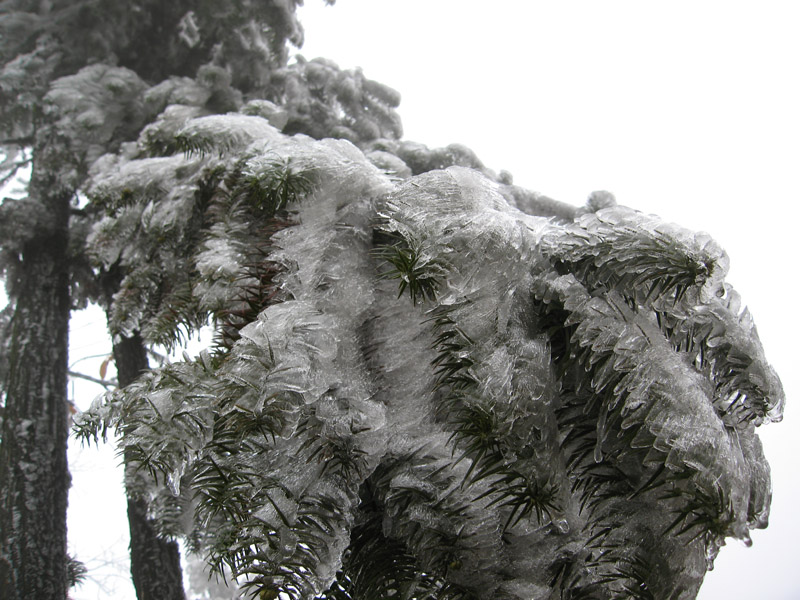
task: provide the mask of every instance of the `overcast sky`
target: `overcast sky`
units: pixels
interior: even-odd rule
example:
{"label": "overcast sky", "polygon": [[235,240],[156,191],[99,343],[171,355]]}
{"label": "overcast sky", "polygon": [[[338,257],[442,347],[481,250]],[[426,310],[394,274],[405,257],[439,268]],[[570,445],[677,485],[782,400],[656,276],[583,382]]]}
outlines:
{"label": "overcast sky", "polygon": [[[405,137],[434,147],[456,142],[470,146],[490,169],[511,171],[516,183],[567,202],[581,205],[592,190],[608,189],[620,203],[660,215],[689,228],[708,231],[729,251],[732,263],[729,279],[753,311],[768,357],[782,377],[788,398],[785,422],[766,427],[761,437],[774,472],[774,498],[770,529],[753,533],[754,546],[748,549],[735,542],[723,549],[699,596],[700,600],[746,599],[793,600],[800,598],[800,577],[796,572],[800,488],[796,474],[800,428],[794,419],[798,374],[794,363],[799,330],[795,311],[797,259],[796,226],[800,196],[800,87],[798,77],[800,2],[593,0],[578,1],[338,0],[335,7],[326,7],[322,0],[308,0],[300,13],[306,30],[305,57],[326,56],[345,68],[362,67],[367,76],[400,90]],[[124,504],[121,495],[107,497],[97,492],[96,450],[90,455],[73,452],[71,462],[75,483],[71,498],[70,533],[78,556],[97,569],[102,560],[124,561],[126,552]],[[134,597],[124,572],[109,566],[104,591],[92,585],[73,592],[75,600]],[[88,333],[103,318],[98,312],[86,325],[76,322],[72,356],[76,360],[97,350]],[[105,489],[120,490],[119,480],[111,470],[100,473]],[[105,449],[106,464],[114,465],[113,451]],[[77,390],[83,399],[97,392]]]}

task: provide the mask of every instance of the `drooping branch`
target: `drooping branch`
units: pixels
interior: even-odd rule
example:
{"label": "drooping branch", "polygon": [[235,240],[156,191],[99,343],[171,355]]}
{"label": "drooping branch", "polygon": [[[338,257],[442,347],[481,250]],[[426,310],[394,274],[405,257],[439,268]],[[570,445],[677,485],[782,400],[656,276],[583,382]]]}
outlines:
{"label": "drooping branch", "polygon": [[[748,322],[723,282],[726,256],[708,239],[616,205],[607,193],[596,193],[572,218],[527,214],[508,201],[508,186],[473,169],[456,166],[402,178],[377,168],[348,142],[282,136],[267,122],[233,116],[188,120],[181,129],[204,149],[158,158],[126,159],[96,178],[96,196],[110,212],[91,240],[99,260],[117,259],[115,238],[128,230],[148,252],[128,259],[127,267],[149,278],[153,257],[177,269],[187,295],[165,294],[158,285],[136,287],[137,298],[115,297],[118,306],[146,306],[136,314],[136,327],[187,327],[209,313],[220,330],[214,351],[152,371],[81,421],[84,436],[113,425],[128,433],[130,460],[174,492],[153,504],[163,527],[187,536],[196,549],[207,549],[215,573],[234,576],[262,595],[345,598],[366,586],[371,594],[405,585],[461,597],[548,598],[554,593],[579,597],[694,597],[706,568],[727,535],[746,539],[748,528],[763,526],[770,481],[753,426],[780,416],[783,393]],[[379,517],[389,553],[366,557],[364,535]],[[167,215],[200,213],[196,220],[164,220],[150,230],[137,228],[146,208]],[[370,559],[397,560],[399,569],[371,579],[363,572]],[[309,186],[284,186],[288,165],[297,173],[313,172]],[[182,243],[167,247],[154,242],[167,231]],[[116,327],[133,327],[128,309],[120,311]],[[166,310],[180,318],[163,321]]]}

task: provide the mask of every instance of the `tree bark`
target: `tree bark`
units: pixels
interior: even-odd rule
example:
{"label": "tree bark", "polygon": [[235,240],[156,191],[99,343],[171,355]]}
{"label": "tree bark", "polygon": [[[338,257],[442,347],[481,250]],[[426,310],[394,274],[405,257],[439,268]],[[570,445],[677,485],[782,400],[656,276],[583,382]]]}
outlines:
{"label": "tree bark", "polygon": [[[0,597],[6,600],[63,600],[67,594],[67,574],[66,511],[70,478],[67,466],[68,411],[67,400],[68,328],[70,310],[67,247],[70,194],[63,192],[49,196],[43,193],[39,198],[42,210],[47,211],[46,226],[24,245],[14,288],[15,311],[11,325],[9,367],[4,389],[6,394],[0,453]],[[35,197],[37,186],[31,183],[31,196]]]}
{"label": "tree bark", "polygon": [[129,493],[127,506],[131,540],[130,550],[131,564],[131,572],[138,600],[185,600],[179,551],[177,543],[159,537],[153,524],[147,515],[147,505],[145,501]]}
{"label": "tree bark", "polygon": [[[126,473],[125,480],[128,499],[127,505],[130,534],[130,547],[131,573],[138,600],[186,600],[183,588],[179,549],[175,541],[166,540],[159,536],[153,522],[148,518],[146,501],[137,495],[134,479],[136,475],[132,473],[126,457]],[[148,369],[148,363],[144,344],[139,334],[129,337],[121,337],[114,345],[113,350],[118,376],[118,384],[123,387],[133,382],[139,374]]]}

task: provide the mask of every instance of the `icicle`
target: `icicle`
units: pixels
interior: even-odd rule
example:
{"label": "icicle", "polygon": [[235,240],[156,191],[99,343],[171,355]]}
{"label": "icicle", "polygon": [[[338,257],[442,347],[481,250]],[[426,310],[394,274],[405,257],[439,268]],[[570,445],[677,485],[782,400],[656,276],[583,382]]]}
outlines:
{"label": "icicle", "polygon": [[603,459],[602,452],[602,446],[606,433],[605,429],[607,417],[607,410],[601,408],[597,423],[597,437],[594,452],[594,461],[599,464]]}
{"label": "icicle", "polygon": [[552,521],[555,528],[562,534],[567,534],[570,530],[570,526],[568,521],[564,518],[559,518]]}
{"label": "icicle", "polygon": [[178,466],[167,476],[167,484],[174,497],[179,497],[181,493],[181,480],[183,476],[186,464],[185,462],[180,462]]}
{"label": "icicle", "polygon": [[719,553],[721,547],[725,545],[725,541],[724,538],[718,538],[710,541],[707,546],[705,552],[706,566],[708,571],[712,571],[714,568],[714,562]]}

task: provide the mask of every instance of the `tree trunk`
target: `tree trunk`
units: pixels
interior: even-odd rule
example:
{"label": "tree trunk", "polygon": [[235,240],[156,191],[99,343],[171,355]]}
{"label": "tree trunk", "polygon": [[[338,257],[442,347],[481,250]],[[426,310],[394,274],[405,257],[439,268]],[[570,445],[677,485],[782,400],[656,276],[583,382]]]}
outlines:
{"label": "tree trunk", "polygon": [[131,541],[130,549],[131,565],[131,572],[138,600],[185,600],[179,551],[177,543],[159,537],[152,522],[147,516],[147,505],[145,501],[128,493],[128,513]]}
{"label": "tree trunk", "polygon": [[[147,502],[136,495],[136,487],[133,482],[135,476],[127,467],[125,480],[128,499],[128,514],[130,533],[130,545],[131,573],[138,600],[185,600],[179,551],[177,543],[163,539],[159,536],[153,523],[147,516]],[[118,381],[121,388],[134,381],[139,374],[149,368],[145,348],[140,336],[137,334],[131,337],[122,337],[114,344],[113,351],[118,374]]]}
{"label": "tree trunk", "polygon": [[[46,223],[24,247],[14,289],[15,311],[11,325],[8,375],[5,384],[6,399],[0,446],[0,597],[6,600],[63,600],[67,593],[66,509],[70,478],[67,466],[67,444],[68,430],[67,393],[68,331],[70,306],[68,281],[67,234],[70,194],[40,195],[40,202]],[[35,197],[36,187],[31,184],[31,196]]]}

